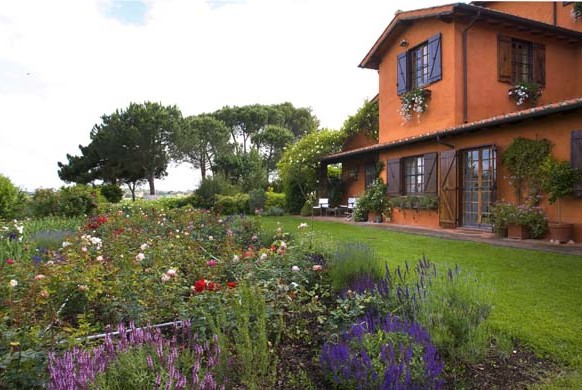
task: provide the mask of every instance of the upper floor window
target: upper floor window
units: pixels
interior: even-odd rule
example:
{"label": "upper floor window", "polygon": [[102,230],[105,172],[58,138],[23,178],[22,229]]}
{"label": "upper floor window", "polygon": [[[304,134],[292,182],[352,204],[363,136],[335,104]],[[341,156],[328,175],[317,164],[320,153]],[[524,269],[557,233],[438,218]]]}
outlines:
{"label": "upper floor window", "polygon": [[401,53],[397,56],[397,93],[401,95],[413,89],[418,88],[442,79],[441,33],[434,35],[426,41],[405,52]]}
{"label": "upper floor window", "polygon": [[409,69],[410,73],[411,89],[422,87],[423,85],[428,84],[429,67],[428,54],[428,43],[425,43],[415,48],[410,51],[410,60],[411,58]]}
{"label": "upper floor window", "polygon": [[498,38],[498,77],[499,81],[515,84],[520,82],[535,83],[541,85],[545,85],[545,46],[540,44],[499,35]]}
{"label": "upper floor window", "polygon": [[512,41],[512,82],[533,82],[533,43],[514,39]]}

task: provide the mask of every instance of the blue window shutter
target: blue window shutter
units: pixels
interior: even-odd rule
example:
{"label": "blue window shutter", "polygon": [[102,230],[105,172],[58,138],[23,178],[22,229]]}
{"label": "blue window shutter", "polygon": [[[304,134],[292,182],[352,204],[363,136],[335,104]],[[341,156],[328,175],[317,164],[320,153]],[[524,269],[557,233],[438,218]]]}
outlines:
{"label": "blue window shutter", "polygon": [[431,83],[442,79],[442,65],[441,42],[441,33],[439,33],[429,38],[428,43],[429,69],[428,83]]}
{"label": "blue window shutter", "polygon": [[404,94],[407,90],[407,53],[405,52],[397,55],[397,91],[398,95]]}

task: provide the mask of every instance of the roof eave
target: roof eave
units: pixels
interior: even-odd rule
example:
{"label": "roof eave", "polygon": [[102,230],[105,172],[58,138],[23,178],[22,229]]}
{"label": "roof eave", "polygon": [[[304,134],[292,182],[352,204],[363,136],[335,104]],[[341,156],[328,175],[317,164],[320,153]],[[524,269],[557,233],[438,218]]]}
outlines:
{"label": "roof eave", "polygon": [[439,11],[435,12],[429,12],[419,15],[414,13],[414,11],[409,11],[397,14],[372,47],[360,63],[358,67],[378,70],[383,50],[389,43],[389,38],[398,28],[408,26],[414,21],[427,18],[442,17],[456,14],[470,16],[474,16],[478,14],[482,17],[489,17],[512,23],[527,25],[533,28],[550,32],[556,35],[567,39],[571,42],[582,41],[582,33],[577,31],[564,28],[510,14],[505,13],[474,5],[462,3],[451,4],[449,9],[443,8]]}
{"label": "roof eave", "polygon": [[472,132],[504,125],[508,125],[530,119],[548,116],[554,114],[578,110],[582,109],[582,97],[574,102],[561,104],[547,108],[542,108],[527,110],[522,113],[507,118],[505,117],[495,118],[491,120],[480,121],[457,127],[452,129],[438,131],[426,135],[403,140],[391,143],[378,144],[360,149],[337,153],[332,155],[322,157],[319,161],[327,163],[335,163],[369,153],[383,151],[407,145],[420,143],[439,139],[455,135]]}

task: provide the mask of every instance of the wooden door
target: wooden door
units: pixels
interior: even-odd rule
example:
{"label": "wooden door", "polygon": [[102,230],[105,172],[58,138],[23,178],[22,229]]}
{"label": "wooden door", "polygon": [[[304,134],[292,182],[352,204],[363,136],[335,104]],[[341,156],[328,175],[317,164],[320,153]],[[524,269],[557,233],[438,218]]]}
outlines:
{"label": "wooden door", "polygon": [[450,228],[455,228],[458,224],[458,183],[457,160],[457,154],[455,150],[447,150],[439,154],[440,177],[439,184],[439,223],[441,227]]}

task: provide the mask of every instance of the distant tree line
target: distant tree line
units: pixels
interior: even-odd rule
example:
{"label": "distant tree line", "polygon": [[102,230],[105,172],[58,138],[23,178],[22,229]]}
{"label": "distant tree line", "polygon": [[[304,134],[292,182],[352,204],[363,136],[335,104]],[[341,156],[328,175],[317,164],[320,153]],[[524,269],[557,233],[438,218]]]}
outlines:
{"label": "distant tree line", "polygon": [[377,136],[377,103],[366,101],[354,116],[348,117],[341,131],[333,131],[319,128],[319,121],[309,108],[296,108],[290,103],[266,105],[226,106],[214,112],[184,117],[176,106],[164,106],[158,103],[146,102],[142,104],[132,103],[126,108],[101,117],[101,122],[94,125],[90,133],[90,142],[87,146],[79,145],[80,155],[66,155],[67,162],[58,162],[60,178],[67,183],[90,184],[96,181],[118,186],[123,184],[127,185],[135,200],[136,187],[148,182],[150,195],[155,195],[155,180],[166,176],[169,163],[189,163],[200,172],[203,182],[211,176],[218,177],[245,192],[274,185],[297,198],[297,204],[303,204],[308,194],[316,188],[315,172],[321,156],[339,151],[345,139],[361,130]]}
{"label": "distant tree line", "polygon": [[148,182],[151,195],[155,195],[155,180],[165,177],[170,161],[189,163],[200,172],[203,179],[210,173],[221,174],[233,183],[247,182],[247,186],[266,186],[269,178],[274,176],[277,163],[285,147],[305,134],[317,129],[319,122],[309,108],[296,108],[290,103],[271,105],[251,105],[239,107],[225,107],[213,113],[184,117],[176,106],[164,106],[158,103],[146,102],[142,104],[131,103],[128,108],[101,117],[101,123],[93,125],[90,135],[91,142],[87,146],[79,145],[80,155],[67,155],[67,162],[58,162],[58,174],[63,181],[89,185],[97,180],[116,185],[126,184],[133,195],[138,185]]}

